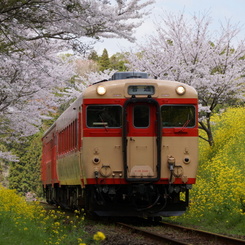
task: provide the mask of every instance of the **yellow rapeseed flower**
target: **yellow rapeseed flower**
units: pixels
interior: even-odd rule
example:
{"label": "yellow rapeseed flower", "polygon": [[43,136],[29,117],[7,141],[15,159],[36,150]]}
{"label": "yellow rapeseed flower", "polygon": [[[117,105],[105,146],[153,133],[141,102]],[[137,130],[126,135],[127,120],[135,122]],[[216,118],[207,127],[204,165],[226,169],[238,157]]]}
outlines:
{"label": "yellow rapeseed flower", "polygon": [[105,240],[106,237],[103,232],[98,231],[95,235],[94,233],[93,239],[96,241],[100,241]]}
{"label": "yellow rapeseed flower", "polygon": [[220,214],[229,213],[230,216],[239,215],[244,216],[245,212],[243,212],[245,203],[245,180],[244,176],[245,172],[245,152],[244,148],[245,128],[245,107],[238,108],[229,108],[222,114],[217,114],[212,117],[214,137],[215,144],[212,148],[204,141],[199,141],[199,146],[200,152],[199,156],[200,162],[196,185],[194,185],[190,195],[190,210],[183,216],[196,218],[211,214]]}

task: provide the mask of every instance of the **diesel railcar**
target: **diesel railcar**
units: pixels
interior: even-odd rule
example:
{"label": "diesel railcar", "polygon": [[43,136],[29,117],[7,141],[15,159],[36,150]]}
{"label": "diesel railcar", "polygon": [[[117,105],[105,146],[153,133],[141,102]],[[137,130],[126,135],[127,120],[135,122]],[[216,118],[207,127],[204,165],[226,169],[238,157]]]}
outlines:
{"label": "diesel railcar", "polygon": [[196,90],[192,87],[182,83],[172,81],[149,79],[146,73],[136,72],[115,73],[111,79],[97,82],[86,88],[82,94],[54,123],[45,133],[42,139],[43,147],[41,169],[41,176],[47,202],[56,204],[66,208],[83,209],[87,212],[103,216],[141,216],[148,217],[181,215],[186,211],[189,201],[189,191],[195,183],[198,163],[198,99]]}

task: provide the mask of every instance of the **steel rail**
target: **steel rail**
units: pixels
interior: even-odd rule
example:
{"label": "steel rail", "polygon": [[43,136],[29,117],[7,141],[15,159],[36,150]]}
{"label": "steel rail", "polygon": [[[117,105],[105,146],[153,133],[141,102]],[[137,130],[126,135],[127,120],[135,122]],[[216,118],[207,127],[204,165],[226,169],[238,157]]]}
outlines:
{"label": "steel rail", "polygon": [[170,226],[177,229],[184,231],[186,231],[195,232],[195,233],[205,237],[208,238],[208,237],[213,239],[212,240],[221,242],[224,244],[231,245],[245,245],[245,240],[235,238],[224,235],[219,234],[205,231],[196,229],[194,228],[188,228],[183,226],[170,223],[164,222],[159,222],[159,224],[161,224],[165,226]]}
{"label": "steel rail", "polygon": [[158,244],[166,244],[166,242],[170,245],[191,245],[188,243],[182,242],[175,239],[170,238],[162,235],[157,234],[153,232],[146,231],[142,229],[124,223],[118,222],[115,223],[120,226],[141,234],[158,242]]}

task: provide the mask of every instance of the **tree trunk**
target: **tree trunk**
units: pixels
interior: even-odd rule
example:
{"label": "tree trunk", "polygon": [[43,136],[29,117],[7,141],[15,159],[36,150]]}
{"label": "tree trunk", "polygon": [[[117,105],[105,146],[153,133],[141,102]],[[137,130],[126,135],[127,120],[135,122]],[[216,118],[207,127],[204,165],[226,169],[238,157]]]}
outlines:
{"label": "tree trunk", "polygon": [[204,130],[206,132],[207,138],[205,138],[201,136],[199,136],[199,137],[208,142],[211,147],[214,145],[214,141],[212,132],[210,123],[210,119],[207,119],[207,124],[205,125],[203,121],[199,122],[200,127],[198,128]]}

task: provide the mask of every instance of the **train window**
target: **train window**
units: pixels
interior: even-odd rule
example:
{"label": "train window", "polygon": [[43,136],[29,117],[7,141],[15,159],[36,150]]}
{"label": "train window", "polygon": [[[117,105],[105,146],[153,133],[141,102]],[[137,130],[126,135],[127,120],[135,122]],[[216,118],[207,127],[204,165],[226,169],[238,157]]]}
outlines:
{"label": "train window", "polygon": [[195,108],[194,106],[186,105],[167,105],[161,107],[161,111],[162,123],[163,127],[194,127],[195,125]]}
{"label": "train window", "polygon": [[149,125],[149,107],[146,105],[135,105],[134,108],[134,126],[137,127],[148,127]]}
{"label": "train window", "polygon": [[105,105],[92,105],[87,107],[87,126],[90,127],[121,127],[122,123],[122,108],[121,106]]}

